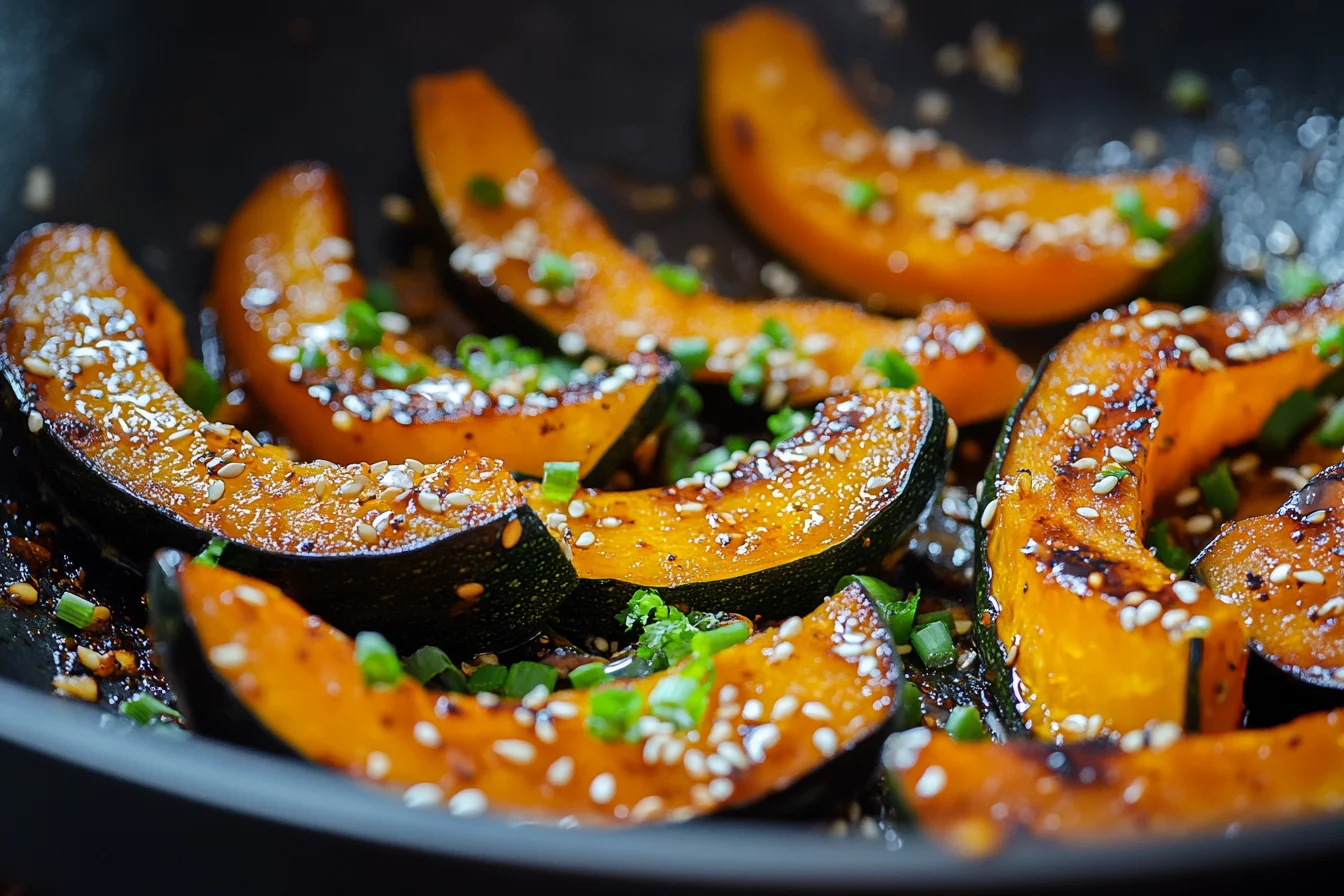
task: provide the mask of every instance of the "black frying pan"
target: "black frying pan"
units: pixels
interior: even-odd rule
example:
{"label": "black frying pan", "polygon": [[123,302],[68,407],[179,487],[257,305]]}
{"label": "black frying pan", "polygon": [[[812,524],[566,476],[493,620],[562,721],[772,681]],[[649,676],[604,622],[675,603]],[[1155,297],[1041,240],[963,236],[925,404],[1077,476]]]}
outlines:
{"label": "black frying pan", "polygon": [[[627,239],[648,229],[674,259],[698,242],[716,247],[716,282],[732,292],[759,292],[754,274],[767,256],[716,202],[685,200],[669,213],[634,213],[624,198],[631,183],[686,184],[703,168],[695,124],[698,28],[739,4],[701,0],[665,4],[534,0],[227,3],[22,0],[0,3],[0,241],[43,219],[89,222],[114,229],[147,272],[185,308],[196,309],[210,260],[188,237],[203,220],[223,221],[261,175],[294,158],[322,158],[343,173],[358,226],[358,248],[368,270],[397,261],[406,248],[377,214],[382,194],[418,192],[404,91],[412,75],[481,65],[526,107],[568,174]],[[554,831],[414,813],[320,772],[196,739],[171,742],[0,680],[0,875],[55,888],[95,885],[181,892],[419,887],[513,890],[525,886],[630,885],[644,892],[688,889],[1030,890],[1082,884],[1099,891],[1304,883],[1344,845],[1344,821],[1207,839],[1075,851],[1029,844],[981,864],[960,864],[924,844],[826,840],[811,830],[777,825],[717,822],[618,834]],[[1096,149],[1146,126],[1162,133],[1168,153],[1204,164],[1223,195],[1228,254],[1235,261],[1281,217],[1301,235],[1314,263],[1330,278],[1344,274],[1338,232],[1329,143],[1297,136],[1311,112],[1340,113],[1338,44],[1344,7],[1326,0],[1125,2],[1119,59],[1103,64],[1086,30],[1087,0],[1013,2],[908,0],[908,33],[892,39],[858,0],[781,3],[810,20],[841,67],[865,59],[893,96],[875,115],[890,124],[910,124],[914,94],[927,85],[948,88],[954,104],[943,133],[978,155],[1060,167],[1096,168],[1117,159]],[[1022,94],[1004,97],[966,76],[943,83],[931,72],[933,52],[987,18],[1025,46]],[[1213,85],[1214,113],[1202,122],[1183,117],[1163,103],[1162,88],[1176,66],[1202,70]],[[1220,303],[1265,302],[1276,288],[1273,258],[1266,279],[1227,274],[1219,286]],[[54,175],[55,205],[41,216],[19,203],[26,171],[44,164]],[[1241,169],[1219,167],[1217,137],[1230,137],[1245,156]],[[1043,344],[1038,334],[1005,334],[1024,347]],[[1284,174],[1289,161],[1307,173],[1295,182]]]}

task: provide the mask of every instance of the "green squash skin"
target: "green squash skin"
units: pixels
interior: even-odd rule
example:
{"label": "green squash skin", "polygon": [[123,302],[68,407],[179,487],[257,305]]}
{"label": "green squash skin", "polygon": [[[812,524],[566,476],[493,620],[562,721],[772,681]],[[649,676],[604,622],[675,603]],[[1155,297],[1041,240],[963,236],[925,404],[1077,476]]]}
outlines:
{"label": "green squash skin", "polygon": [[[377,630],[407,652],[429,643],[460,652],[509,648],[535,634],[577,585],[577,573],[530,506],[520,504],[483,524],[419,546],[393,551],[334,554],[272,552],[231,540],[222,557],[225,566],[280,586],[311,611],[346,631]],[[69,513],[135,564],[143,563],[159,547],[173,547],[193,555],[217,537],[101,475],[62,436],[63,424],[50,421],[35,435],[23,423],[32,400],[9,403],[14,427],[28,436],[33,456],[43,458],[39,474]],[[452,614],[460,600],[454,587],[474,581],[486,589],[468,609]],[[521,538],[511,550],[502,548],[504,527],[516,519],[522,526]],[[23,389],[21,375],[6,364],[5,374],[11,385]]]}
{"label": "green squash skin", "polygon": [[575,593],[560,611],[561,629],[618,634],[622,631],[618,621],[636,591],[651,587],[670,605],[706,612],[731,612],[752,618],[777,619],[810,612],[839,579],[883,558],[915,525],[919,517],[942,486],[953,455],[946,445],[948,420],[944,406],[933,397],[929,422],[903,491],[861,530],[815,555],[785,561],[781,565],[738,576],[667,587],[614,579],[580,579]]}
{"label": "green squash skin", "polygon": [[[998,607],[992,591],[992,570],[989,563],[987,532],[976,518],[976,602],[973,623],[977,651],[985,665],[988,684],[1006,727],[1011,734],[1030,735],[1030,730],[1022,716],[1013,689],[1014,674],[1006,661],[1007,648],[998,638],[997,629]],[[986,469],[981,495],[996,494],[997,482],[1013,431],[1030,399],[1039,385],[1046,369],[1056,358],[1057,348],[1043,357],[1017,404],[1006,419]],[[1190,639],[1191,661],[1188,665],[1186,710],[1184,723],[1187,731],[1197,732],[1200,718],[1200,680],[1203,639]],[[983,502],[977,502],[978,508],[983,508]]]}

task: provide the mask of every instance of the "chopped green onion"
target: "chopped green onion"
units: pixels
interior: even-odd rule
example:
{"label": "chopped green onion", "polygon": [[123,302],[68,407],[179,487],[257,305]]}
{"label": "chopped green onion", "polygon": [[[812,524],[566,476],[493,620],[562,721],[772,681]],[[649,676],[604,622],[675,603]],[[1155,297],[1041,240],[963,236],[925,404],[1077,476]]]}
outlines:
{"label": "chopped green onion", "polygon": [[1322,330],[1317,339],[1315,346],[1317,357],[1337,364],[1344,355],[1344,326],[1337,323],[1331,323]]}
{"label": "chopped green onion", "polygon": [[364,631],[356,634],[354,657],[361,669],[366,683],[370,685],[395,685],[402,677],[402,666],[394,648],[383,636],[375,632]]}
{"label": "chopped green onion", "polygon": [[397,295],[392,285],[384,281],[371,281],[366,282],[364,300],[379,313],[396,311],[397,305]]}
{"label": "chopped green onion", "polygon": [[939,668],[952,664],[956,658],[956,649],[953,643],[949,627],[940,621],[915,629],[911,639],[911,644],[925,665],[930,668]]}
{"label": "chopped green onion", "polygon": [[569,680],[572,687],[578,689],[586,689],[612,680],[605,671],[607,663],[599,661],[586,664],[575,668],[569,674]]}
{"label": "chopped green onion", "polygon": [[432,646],[424,646],[416,651],[404,661],[403,666],[406,673],[417,682],[423,685],[454,665],[448,655],[438,647]]}
{"label": "chopped green onion", "polygon": [[794,337],[786,324],[773,317],[769,317],[762,323],[761,333],[768,338],[775,348],[790,349],[794,344]]}
{"label": "chopped green onion", "polygon": [[580,462],[553,461],[544,463],[542,486],[542,498],[549,501],[568,501],[578,489]]}
{"label": "chopped green onion", "polygon": [[1280,275],[1280,292],[1283,302],[1295,302],[1320,292],[1327,284],[1313,266],[1300,260],[1284,266]]}
{"label": "chopped green onion", "polygon": [[224,550],[230,544],[226,538],[216,537],[211,539],[205,548],[194,558],[194,562],[211,567],[217,566]]}
{"label": "chopped green onion", "polygon": [[954,628],[954,620],[951,611],[944,609],[927,613],[917,615],[914,620],[914,627],[917,629],[935,622],[941,622],[951,630]]}
{"label": "chopped green onion", "polygon": [[707,339],[698,336],[670,340],[668,344],[668,351],[688,373],[693,373],[703,368],[710,357],[710,347]]}
{"label": "chopped green onion", "polygon": [[301,368],[306,371],[325,369],[330,365],[326,353],[315,344],[308,343],[299,351],[298,362]]}
{"label": "chopped green onion", "polygon": [[734,371],[729,381],[729,391],[731,396],[738,404],[747,405],[755,404],[760,395],[760,388],[764,379],[764,370],[761,364],[753,362],[743,364]]}
{"label": "chopped green onion", "polygon": [[840,579],[834,590],[838,592],[854,582],[859,583],[876,605],[893,642],[898,645],[909,644],[915,621],[919,599],[919,590],[908,598],[903,597],[900,591],[884,582],[869,576],[861,575],[851,575]]}
{"label": "chopped green onion", "polygon": [[681,730],[688,730],[698,726],[708,705],[708,694],[712,676],[701,680],[680,675],[666,677],[658,681],[649,695],[649,712],[654,717],[672,724]]}
{"label": "chopped green onion", "polygon": [[384,332],[377,319],[377,311],[367,301],[356,300],[347,304],[342,317],[346,332],[346,341],[350,346],[362,348],[371,348],[380,344],[383,338]]}
{"label": "chopped green onion", "polygon": [[1137,188],[1130,186],[1120,190],[1113,196],[1113,207],[1119,217],[1125,222],[1135,237],[1151,239],[1159,243],[1164,242],[1170,237],[1172,229],[1146,213],[1142,195]]}
{"label": "chopped green onion", "polygon": [[872,181],[861,179],[853,179],[846,183],[841,194],[842,203],[848,210],[858,215],[866,214],[881,197],[879,189]]}
{"label": "chopped green onion", "polygon": [[625,740],[634,730],[643,709],[643,697],[638,691],[617,687],[609,687],[592,692],[589,703],[589,714],[585,722],[586,730],[593,736],[605,741]]}
{"label": "chopped green onion", "polygon": [[576,274],[572,261],[565,256],[550,250],[541,250],[535,256],[529,270],[529,277],[541,287],[552,291],[573,286],[576,281]]}
{"label": "chopped green onion", "polygon": [[67,591],[62,594],[58,601],[56,608],[56,614],[58,618],[80,629],[86,629],[92,624],[95,604],[71,592]]}
{"label": "chopped green onion", "polygon": [[709,474],[715,471],[717,467],[731,460],[731,451],[725,446],[719,446],[695,459],[692,465],[692,472]]}
{"label": "chopped green onion", "polygon": [[951,710],[945,726],[946,731],[955,741],[973,741],[985,739],[986,733],[977,707],[966,705],[959,705]]}
{"label": "chopped green onion", "polygon": [[140,693],[123,702],[119,708],[120,712],[137,723],[143,725],[149,724],[162,716],[167,716],[173,719],[180,719],[180,713],[148,693]]}
{"label": "chopped green onion", "polygon": [[223,398],[223,391],[219,382],[215,380],[201,362],[189,357],[184,364],[183,379],[178,391],[181,398],[194,409],[207,416],[215,410]]}
{"label": "chopped green onion", "polygon": [[468,676],[466,683],[466,689],[469,694],[478,694],[484,692],[499,694],[503,691],[508,674],[508,668],[497,664],[487,664],[479,667]]}
{"label": "chopped green onion", "polygon": [[918,374],[901,352],[891,349],[883,350],[867,349],[861,357],[860,363],[879,372],[883,377],[883,385],[887,387],[906,389],[918,384]]}
{"label": "chopped green onion", "polygon": [[1120,480],[1132,475],[1130,470],[1117,464],[1112,464],[1101,468],[1100,475],[1103,478],[1108,476]]}
{"label": "chopped green onion", "polygon": [[1144,542],[1153,550],[1155,558],[1178,575],[1183,574],[1192,561],[1192,555],[1173,541],[1170,534],[1169,521],[1163,519],[1150,527]]}
{"label": "chopped green onion", "polygon": [[1282,451],[1290,446],[1305,427],[1318,415],[1318,400],[1310,391],[1299,389],[1280,402],[1266,420],[1258,437],[1258,442],[1263,449],[1270,451]]}
{"label": "chopped green onion", "polygon": [[745,641],[751,635],[751,625],[745,622],[736,622],[701,632],[697,639],[711,655]]}
{"label": "chopped green onion", "polygon": [[1209,86],[1205,77],[1197,72],[1187,69],[1181,69],[1174,72],[1169,81],[1166,92],[1168,101],[1180,111],[1191,114],[1197,114],[1207,108],[1210,99]]}
{"label": "chopped green onion", "polygon": [[406,386],[423,380],[427,374],[426,366],[419,362],[403,363],[393,355],[384,352],[379,348],[374,348],[367,362],[368,368],[377,378],[398,386]]}
{"label": "chopped green onion", "polygon": [[1225,519],[1233,517],[1239,500],[1239,495],[1227,462],[1223,460],[1218,462],[1202,474],[1194,477],[1206,507],[1219,510]]}
{"label": "chopped green onion", "polygon": [[1324,421],[1314,434],[1315,440],[1320,444],[1337,447],[1344,445],[1344,399],[1333,405],[1327,414]]}
{"label": "chopped green onion", "polygon": [[895,715],[895,730],[900,731],[909,730],[921,725],[923,720],[922,691],[912,682],[907,680],[902,682]]}
{"label": "chopped green onion", "polygon": [[1114,194],[1112,202],[1113,208],[1119,217],[1125,220],[1136,218],[1145,214],[1145,204],[1142,194],[1137,188],[1130,186],[1121,189]]}
{"label": "chopped green onion", "polygon": [[692,296],[701,290],[702,278],[698,270],[690,265],[657,264],[652,271],[655,278],[674,291],[684,296]]}
{"label": "chopped green onion", "polygon": [[807,427],[811,418],[807,413],[790,408],[785,407],[771,415],[767,420],[767,427],[773,436],[772,445],[777,445],[800,432]]}
{"label": "chopped green onion", "polygon": [[527,695],[539,685],[544,686],[548,692],[554,692],[558,679],[558,670],[547,664],[530,661],[520,661],[509,666],[504,685],[504,696],[519,698]]}
{"label": "chopped green onion", "polygon": [[467,194],[472,201],[479,205],[490,208],[495,208],[501,205],[504,199],[503,188],[499,181],[487,175],[472,176],[468,181],[466,186]]}

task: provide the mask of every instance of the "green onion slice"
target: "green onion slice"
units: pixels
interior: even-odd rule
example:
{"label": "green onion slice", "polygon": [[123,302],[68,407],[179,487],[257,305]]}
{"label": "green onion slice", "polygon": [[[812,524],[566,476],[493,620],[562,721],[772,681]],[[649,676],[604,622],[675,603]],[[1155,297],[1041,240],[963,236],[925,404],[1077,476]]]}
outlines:
{"label": "green onion slice", "polygon": [[613,680],[605,673],[606,663],[599,661],[586,664],[575,668],[569,674],[569,680],[572,687],[578,689],[585,689]]}
{"label": "green onion slice", "polygon": [[141,725],[149,724],[160,717],[165,716],[175,719],[180,719],[180,713],[148,693],[140,693],[123,702],[119,708],[119,712]]}
{"label": "green onion slice", "polygon": [[1344,444],[1344,399],[1333,405],[1327,414],[1325,419],[1314,435],[1317,442],[1324,445],[1337,447]]}
{"label": "green onion slice", "polygon": [[868,349],[860,359],[860,363],[879,372],[883,378],[882,386],[905,389],[918,384],[918,374],[902,353],[893,349],[882,350]]}
{"label": "green onion slice", "polygon": [[398,386],[406,386],[423,380],[427,374],[426,366],[419,362],[404,363],[391,354],[384,352],[379,348],[374,348],[367,362],[368,369],[378,378]]}
{"label": "green onion slice", "polygon": [[377,319],[377,311],[367,301],[356,300],[349,303],[344,310],[342,317],[346,332],[346,341],[350,346],[362,348],[371,348],[379,345],[383,339],[384,331]]}
{"label": "green onion slice", "polygon": [[708,340],[703,337],[696,336],[669,340],[668,351],[689,374],[704,368],[710,356],[710,346]]}
{"label": "green onion slice", "polygon": [[394,685],[400,680],[402,673],[401,663],[392,645],[381,635],[375,632],[359,632],[355,639],[355,660],[359,665],[368,685]]}
{"label": "green onion slice", "polygon": [[854,179],[847,182],[841,192],[841,200],[845,208],[857,215],[865,215],[881,197],[881,193],[874,182],[862,179]]}
{"label": "green onion slice", "polygon": [[945,727],[947,732],[954,740],[963,741],[974,741],[984,739],[986,734],[978,708],[967,705],[960,705],[951,710]]}
{"label": "green onion slice", "polygon": [[760,363],[749,362],[741,365],[732,374],[729,384],[729,392],[734,401],[743,405],[752,405],[759,399],[764,376],[764,368]]}
{"label": "green onion slice", "polygon": [[519,698],[527,695],[539,685],[544,686],[548,692],[554,692],[558,679],[558,670],[547,664],[530,661],[519,661],[509,666],[504,685],[504,696]]}
{"label": "green onion slice", "polygon": [[384,281],[371,281],[366,282],[364,300],[379,313],[396,311],[397,305],[397,295],[392,285]]}
{"label": "green onion slice", "polygon": [[1156,559],[1178,575],[1182,575],[1189,566],[1192,560],[1190,553],[1174,542],[1170,533],[1169,520],[1162,520],[1150,526],[1145,541],[1148,547],[1152,548]]}
{"label": "green onion slice", "polygon": [[487,664],[479,667],[467,678],[466,685],[467,692],[471,694],[478,694],[484,692],[499,694],[503,691],[508,674],[507,667],[495,664]]}
{"label": "green onion slice", "polygon": [[58,601],[56,608],[56,614],[58,618],[80,629],[87,629],[92,623],[95,604],[82,597],[68,591],[62,594]]}
{"label": "green onion slice", "polygon": [[1264,424],[1258,438],[1261,447],[1269,451],[1282,451],[1289,447],[1318,413],[1317,398],[1309,391],[1300,389],[1293,392],[1277,405]]}
{"label": "green onion slice", "polygon": [[790,408],[785,407],[771,415],[767,420],[767,427],[773,436],[772,445],[777,445],[805,429],[811,418],[807,413]]}
{"label": "green onion slice", "polygon": [[1202,495],[1205,506],[1220,511],[1225,519],[1231,518],[1235,512],[1239,499],[1239,493],[1231,475],[1227,461],[1221,460],[1195,479],[1196,484]]}
{"label": "green onion slice", "polygon": [[200,553],[196,555],[193,562],[212,567],[217,566],[224,550],[229,544],[227,539],[220,537],[214,537]]}
{"label": "green onion slice", "polygon": [[589,714],[585,722],[586,730],[593,736],[605,741],[626,740],[634,731],[643,709],[643,697],[638,691],[617,687],[609,687],[592,692],[589,702]]}
{"label": "green onion slice", "polygon": [[956,657],[956,649],[953,643],[950,629],[945,623],[938,621],[920,628],[916,628],[911,638],[911,644],[925,665],[930,668],[940,668],[952,664]]}
{"label": "green onion slice", "polygon": [[178,391],[181,398],[189,405],[207,417],[216,409],[223,398],[223,391],[221,385],[209,372],[200,361],[189,357],[184,364],[183,379]]}
{"label": "green onion slice", "polygon": [[692,296],[699,292],[702,286],[702,278],[699,272],[695,267],[688,265],[664,264],[657,264],[652,271],[655,278],[674,291],[684,296]]}
{"label": "green onion slice", "polygon": [[838,592],[856,581],[861,585],[876,605],[893,642],[898,645],[909,643],[914,626],[920,594],[918,590],[908,598],[904,597],[899,590],[882,581],[869,576],[859,575],[851,575],[840,579],[834,590]]}
{"label": "green onion slice", "polygon": [[923,718],[922,693],[918,686],[907,680],[902,682],[894,721],[896,731],[902,731],[912,729],[921,725]]}
{"label": "green onion slice", "polygon": [[530,278],[541,287],[552,291],[573,286],[576,281],[576,273],[572,261],[565,256],[550,250],[541,250],[535,256],[529,270]]}
{"label": "green onion slice", "polygon": [[579,462],[552,461],[544,463],[542,486],[542,495],[545,500],[554,501],[568,501],[579,488]]}

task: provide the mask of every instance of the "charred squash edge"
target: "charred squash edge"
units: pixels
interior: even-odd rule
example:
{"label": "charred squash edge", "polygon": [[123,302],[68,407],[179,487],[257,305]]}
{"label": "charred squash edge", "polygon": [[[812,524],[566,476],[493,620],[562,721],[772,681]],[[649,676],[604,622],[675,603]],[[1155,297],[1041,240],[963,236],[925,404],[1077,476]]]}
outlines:
{"label": "charred squash edge", "polygon": [[948,443],[949,421],[944,406],[930,393],[930,422],[916,451],[904,491],[850,537],[815,554],[794,558],[775,566],[733,577],[668,586],[610,578],[580,578],[575,594],[560,612],[566,624],[608,629],[636,591],[647,588],[657,590],[667,603],[708,612],[719,611],[774,618],[812,609],[816,594],[824,593],[840,577],[882,559],[913,525],[940,492],[956,446]]}
{"label": "charred squash edge", "polygon": [[[193,618],[183,605],[180,572],[191,561],[174,550],[158,552],[148,570],[148,600],[156,647],[191,727],[200,733],[277,755],[308,760],[254,714],[206,658]],[[854,735],[842,738],[831,757],[819,756],[811,765],[747,799],[731,799],[705,811],[734,816],[812,815],[821,807],[832,808],[849,797],[851,784],[871,778],[885,738],[900,713],[902,659],[891,643],[873,597],[857,584],[853,586],[872,608],[874,624],[889,649],[876,668],[884,684],[866,699],[887,699],[885,708],[871,707],[879,720]],[[573,817],[595,820],[586,785],[579,785],[583,807]],[[712,695],[726,685],[735,685],[742,696],[748,692],[750,676],[746,681],[715,680]],[[471,748],[472,731],[463,731],[463,744],[454,744],[445,737],[443,746]],[[520,701],[504,700],[493,712],[511,713]],[[699,813],[666,814],[660,821],[684,821]],[[516,775],[534,774],[541,781],[542,767],[518,768]],[[759,636],[737,650],[756,650],[762,641]],[[614,747],[594,740],[589,748],[603,751]],[[639,750],[638,744],[617,745],[613,748]],[[711,695],[711,710],[715,709],[720,699]],[[758,651],[758,663],[768,663],[766,656]],[[404,683],[400,686],[419,690],[419,686]],[[868,687],[877,680],[867,675]],[[801,749],[818,750],[812,743]],[[629,815],[616,820],[630,823]]]}
{"label": "charred squash edge", "polygon": [[[523,501],[476,527],[461,530],[438,540],[407,548],[339,554],[273,552],[230,539],[224,561],[232,568],[280,585],[306,605],[354,627],[377,623],[389,638],[417,646],[428,642],[477,649],[510,647],[535,633],[577,585],[577,574],[532,508]],[[7,352],[0,352],[0,369],[7,384],[4,399],[12,422],[43,462],[37,472],[61,503],[95,538],[125,552],[120,561],[134,568],[163,545],[197,553],[218,535],[127,489],[121,482],[102,476],[47,424],[34,434],[25,423],[29,411],[35,408],[34,391]],[[485,584],[485,593],[502,599],[477,601],[467,612],[453,618],[447,611],[461,600],[447,590],[452,582],[465,580]],[[17,252],[31,240],[57,228],[44,225],[20,235],[0,266],[0,285],[9,281]],[[516,521],[522,529],[513,549],[500,548],[505,529]],[[381,603],[375,597],[396,594],[395,602]],[[386,612],[392,605],[403,611],[400,617]]]}

